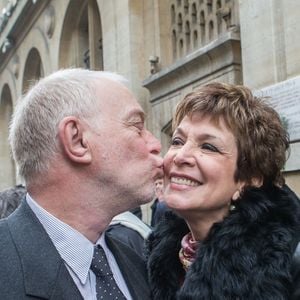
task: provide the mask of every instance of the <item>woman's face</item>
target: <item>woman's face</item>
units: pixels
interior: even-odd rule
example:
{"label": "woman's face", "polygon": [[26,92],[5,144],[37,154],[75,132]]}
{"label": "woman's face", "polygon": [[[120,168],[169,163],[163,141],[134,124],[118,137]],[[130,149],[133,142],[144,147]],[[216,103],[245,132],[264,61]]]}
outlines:
{"label": "woman's face", "polygon": [[242,184],[234,181],[234,174],[236,169],[238,153],[234,135],[227,127],[223,119],[221,118],[218,125],[212,122],[209,116],[203,116],[199,113],[195,113],[191,116],[185,116],[175,131],[172,139],[171,146],[164,159],[165,183],[164,199],[169,207],[185,216],[189,213],[211,213],[217,217],[227,214],[231,200],[238,198],[240,189]]}

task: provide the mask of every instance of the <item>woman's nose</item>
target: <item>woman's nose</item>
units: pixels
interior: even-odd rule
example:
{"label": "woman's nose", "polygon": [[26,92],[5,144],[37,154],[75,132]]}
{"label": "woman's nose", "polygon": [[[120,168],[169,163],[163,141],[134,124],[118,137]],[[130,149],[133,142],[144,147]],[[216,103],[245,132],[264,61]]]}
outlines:
{"label": "woman's nose", "polygon": [[173,161],[177,166],[184,165],[188,165],[192,166],[195,164],[195,160],[193,148],[190,144],[186,143],[181,147],[177,149],[173,159]]}

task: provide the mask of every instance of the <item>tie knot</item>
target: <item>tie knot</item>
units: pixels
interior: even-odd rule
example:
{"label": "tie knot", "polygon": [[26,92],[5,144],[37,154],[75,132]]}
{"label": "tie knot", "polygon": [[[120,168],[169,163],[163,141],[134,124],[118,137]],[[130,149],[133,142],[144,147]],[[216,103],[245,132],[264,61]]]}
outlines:
{"label": "tie knot", "polygon": [[99,277],[107,276],[111,276],[112,274],[112,272],[109,266],[107,258],[105,253],[103,249],[100,245],[96,245],[94,248],[94,253],[90,269],[94,272],[94,274]]}

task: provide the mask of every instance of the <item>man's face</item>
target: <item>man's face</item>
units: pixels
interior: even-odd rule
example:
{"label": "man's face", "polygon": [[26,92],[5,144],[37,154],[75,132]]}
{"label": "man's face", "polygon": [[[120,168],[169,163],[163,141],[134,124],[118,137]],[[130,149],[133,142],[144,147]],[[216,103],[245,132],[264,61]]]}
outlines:
{"label": "man's face", "polygon": [[155,180],[162,175],[162,159],[159,155],[161,147],[160,143],[144,126],[144,112],[134,97],[127,88],[120,84],[107,80],[104,85],[102,82],[98,87],[98,98],[101,99],[100,110],[95,119],[95,127],[93,127],[93,170],[101,190],[106,192],[108,198],[113,198],[114,203],[125,209],[146,203],[152,200],[154,194]]}

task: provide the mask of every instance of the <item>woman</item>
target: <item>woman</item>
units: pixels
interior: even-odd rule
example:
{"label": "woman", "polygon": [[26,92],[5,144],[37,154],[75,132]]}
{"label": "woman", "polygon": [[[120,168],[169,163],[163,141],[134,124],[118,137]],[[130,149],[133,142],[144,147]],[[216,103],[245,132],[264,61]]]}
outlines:
{"label": "woman", "polygon": [[248,299],[291,299],[293,292],[292,273],[293,257],[298,242],[300,230],[300,219],[298,199],[284,184],[282,172],[286,159],[286,154],[289,144],[286,132],[277,113],[261,99],[254,97],[246,87],[217,83],[210,83],[187,95],[177,107],[173,121],[174,132],[170,148],[164,159],[165,185],[164,197],[167,204],[176,214],[168,213],[152,234],[148,240],[149,258],[148,262],[150,283],[154,299]]}

